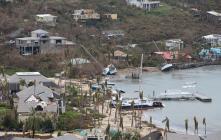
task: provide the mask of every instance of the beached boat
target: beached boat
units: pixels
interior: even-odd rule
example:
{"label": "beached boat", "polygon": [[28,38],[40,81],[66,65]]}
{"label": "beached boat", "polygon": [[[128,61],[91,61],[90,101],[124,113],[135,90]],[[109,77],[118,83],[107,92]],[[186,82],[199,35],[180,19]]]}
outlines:
{"label": "beached boat", "polygon": [[102,74],[105,75],[114,75],[118,72],[117,71],[116,67],[112,64],[109,65],[104,69]]}
{"label": "beached boat", "polygon": [[[137,98],[120,98],[120,100],[122,103],[122,109],[132,109],[132,106],[131,105],[134,100],[134,109],[145,109],[160,108],[164,107],[164,105],[160,102],[156,101],[152,101],[146,98],[141,99]],[[118,102],[116,101],[115,97],[113,97],[111,103],[112,103],[112,107],[116,108],[114,107],[116,107]]]}
{"label": "beached boat", "polygon": [[173,64],[168,63],[164,63],[161,67],[161,71],[168,71],[172,69],[173,68]]}

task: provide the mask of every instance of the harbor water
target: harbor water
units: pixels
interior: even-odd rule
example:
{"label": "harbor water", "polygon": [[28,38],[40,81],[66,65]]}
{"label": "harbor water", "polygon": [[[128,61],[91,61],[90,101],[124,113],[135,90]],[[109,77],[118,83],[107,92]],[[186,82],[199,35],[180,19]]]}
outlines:
{"label": "harbor water", "polygon": [[[185,132],[185,119],[188,119],[189,127],[189,133],[193,133],[194,124],[193,119],[195,115],[199,123],[199,134],[202,135],[204,134],[203,118],[206,117],[207,127],[207,132],[210,133],[214,132],[221,131],[221,83],[221,66],[206,66],[200,68],[181,70],[177,70],[165,73],[162,72],[144,73],[143,72],[141,81],[129,79],[113,80],[116,84],[115,88],[121,89],[127,92],[122,96],[129,97],[139,97],[139,93],[134,91],[138,91],[140,89],[144,91],[144,96],[153,96],[153,91],[155,91],[155,96],[159,95],[159,94],[169,90],[179,90],[192,92],[196,92],[207,96],[212,98],[212,103],[206,103],[198,101],[162,101],[166,108],[144,111],[143,115],[143,119],[148,121],[150,116],[152,116],[154,122],[157,126],[164,127],[161,121],[167,116],[170,121],[170,125],[171,129],[177,131],[181,132]],[[183,84],[191,82],[197,83],[195,87],[187,88],[183,88]]]}

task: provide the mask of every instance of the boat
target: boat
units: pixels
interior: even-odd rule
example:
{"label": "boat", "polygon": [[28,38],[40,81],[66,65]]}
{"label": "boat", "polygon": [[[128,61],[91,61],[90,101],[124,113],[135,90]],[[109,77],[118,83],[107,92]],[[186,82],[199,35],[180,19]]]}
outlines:
{"label": "boat", "polygon": [[161,67],[161,71],[168,71],[172,69],[173,68],[173,64],[169,63],[164,63]]}
{"label": "boat", "polygon": [[[139,99],[141,98],[125,98],[123,97],[119,99],[121,101],[122,105],[122,107],[121,105],[122,109],[132,109],[132,105],[131,107],[132,102],[134,102],[134,109],[146,109],[161,108],[165,106],[160,102],[156,101],[152,101],[147,98]],[[116,108],[118,101],[115,100],[115,97],[113,97],[111,103],[112,107],[115,108]]]}
{"label": "boat", "polygon": [[118,72],[117,71],[116,67],[112,64],[109,65],[104,69],[102,74],[105,75],[114,75]]}
{"label": "boat", "polygon": [[[160,68],[162,72],[169,71],[173,68],[173,64],[171,63],[167,63],[167,62],[163,56],[162,57],[164,61],[164,62],[161,66],[161,68]],[[158,50],[160,53],[160,50],[157,45],[155,41],[153,41],[153,42],[155,46]]]}

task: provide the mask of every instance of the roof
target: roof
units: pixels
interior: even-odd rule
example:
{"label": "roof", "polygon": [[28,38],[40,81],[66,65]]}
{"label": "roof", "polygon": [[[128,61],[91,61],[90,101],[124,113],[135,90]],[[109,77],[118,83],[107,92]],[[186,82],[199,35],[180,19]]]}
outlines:
{"label": "roof", "polygon": [[219,13],[215,11],[207,11],[207,13],[208,13],[215,16],[221,16],[221,13]]}
{"label": "roof", "polygon": [[41,29],[37,29],[37,30],[32,31],[32,33],[39,33],[43,34],[47,34],[50,33],[46,31]]}
{"label": "roof", "polygon": [[[59,99],[56,97],[59,97],[59,94],[47,87],[40,84],[35,85],[37,86],[33,86],[26,88],[23,90],[17,93],[16,94],[18,98],[19,99],[18,104],[17,112],[20,113],[27,113],[31,112],[31,109],[36,107],[39,103],[45,102],[47,105],[44,109],[44,111],[51,112],[57,112],[57,104],[55,102],[51,102],[50,99],[52,98]],[[40,101],[31,100],[30,102],[28,99],[32,98],[30,97],[34,97]]]}
{"label": "roof", "polygon": [[114,56],[121,57],[127,57],[127,54],[119,50],[115,50],[117,51],[114,51]]}
{"label": "roof", "polygon": [[203,37],[203,38],[208,39],[216,39],[214,38],[218,39],[221,39],[221,35],[219,34],[212,34],[204,36]]}
{"label": "roof", "polygon": [[82,58],[75,58],[71,59],[71,61],[72,65],[83,64],[91,63],[90,62],[90,61],[86,59]]}
{"label": "roof", "polygon": [[49,39],[52,39],[57,40],[58,39],[65,40],[67,38],[56,36],[50,36]]}
{"label": "roof", "polygon": [[220,140],[221,136],[221,131],[218,132],[210,134],[208,134],[204,140]]}
{"label": "roof", "polygon": [[50,14],[49,14],[38,14],[35,16],[42,17],[58,17]]}
{"label": "roof", "polygon": [[52,138],[48,140],[80,140],[80,138],[75,137],[77,136],[71,135],[65,135],[63,136],[58,137],[56,138]]}
{"label": "roof", "polygon": [[39,38],[35,37],[25,37],[21,38],[16,38],[19,40],[39,40]]}
{"label": "roof", "polygon": [[19,83],[22,79],[26,81],[26,82],[31,81],[32,81],[36,80],[37,83],[41,82],[45,83],[43,82],[52,82],[46,78],[46,77],[42,75],[38,72],[16,72],[14,75],[10,76],[8,81],[10,82],[8,83]]}
{"label": "roof", "polygon": [[182,43],[184,42],[180,39],[168,39],[170,40],[166,40],[166,42],[175,42]]}
{"label": "roof", "polygon": [[188,135],[184,134],[172,133],[167,133],[166,136],[167,134],[167,138],[165,137],[164,136],[163,140],[200,140],[200,137],[196,135]]}

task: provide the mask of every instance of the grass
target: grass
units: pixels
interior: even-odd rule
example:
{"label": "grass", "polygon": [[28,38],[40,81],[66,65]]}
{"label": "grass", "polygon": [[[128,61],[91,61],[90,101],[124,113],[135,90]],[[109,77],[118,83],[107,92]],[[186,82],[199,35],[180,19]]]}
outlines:
{"label": "grass", "polygon": [[16,73],[17,72],[25,72],[30,70],[23,68],[5,68],[5,73],[8,75],[12,75]]}
{"label": "grass", "polygon": [[167,4],[163,3],[163,4],[159,6],[161,7],[154,9],[153,9],[149,12],[146,13],[149,15],[162,16],[166,16],[170,14],[172,11],[173,13],[173,8]]}

